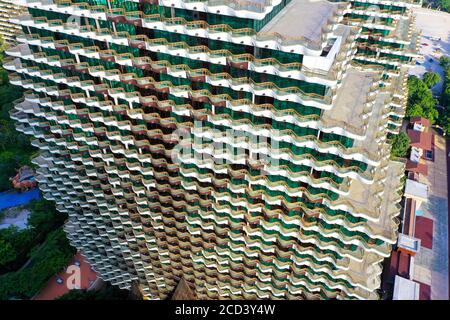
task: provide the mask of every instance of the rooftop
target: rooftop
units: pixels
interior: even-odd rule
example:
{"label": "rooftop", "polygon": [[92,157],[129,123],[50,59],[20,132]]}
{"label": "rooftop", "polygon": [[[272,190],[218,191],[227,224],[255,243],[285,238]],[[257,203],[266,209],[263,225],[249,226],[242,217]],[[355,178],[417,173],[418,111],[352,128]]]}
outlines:
{"label": "rooftop", "polygon": [[420,285],[417,283],[408,279],[401,277],[397,275],[395,278],[394,291],[393,300],[419,300]]}
{"label": "rooftop", "polygon": [[278,33],[284,38],[303,40],[317,44],[322,42],[324,34],[333,17],[337,14],[339,7],[343,4],[333,3],[323,0],[292,0],[289,4],[274,17],[261,31],[264,33]]}
{"label": "rooftop", "polygon": [[181,278],[176,287],[173,295],[171,299],[172,300],[196,300],[196,297],[194,293],[187,282],[186,282],[184,278]]}
{"label": "rooftop", "polygon": [[425,118],[421,117],[411,117],[410,119],[410,123],[414,124],[416,123],[420,124],[425,127],[429,128],[431,125],[429,120]]}
{"label": "rooftop", "polygon": [[349,129],[350,132],[358,133],[363,137],[365,129],[367,123],[364,118],[364,114],[368,112],[368,108],[367,103],[369,99],[369,95],[379,76],[380,73],[368,71],[361,71],[355,68],[349,67],[338,91],[334,103],[333,108],[324,112],[322,120],[325,122],[335,123],[339,127]]}
{"label": "rooftop", "polygon": [[[72,284],[72,280],[68,278],[73,278],[74,272],[66,272],[70,270],[64,270],[51,278],[47,284],[32,300],[53,300],[69,292],[69,284]],[[68,265],[68,266],[75,266],[79,265],[80,279],[80,287],[76,289],[86,289],[90,288],[97,278],[97,275],[95,271],[93,271],[89,263],[83,257],[80,252],[76,254]],[[58,280],[63,282],[60,283],[59,284]]]}
{"label": "rooftop", "polygon": [[421,240],[401,233],[399,233],[398,240],[398,247],[407,251],[411,253],[417,253],[420,248],[421,244]]}
{"label": "rooftop", "polygon": [[[395,224],[394,217],[398,215],[399,211],[398,205],[399,197],[398,190],[401,186],[401,177],[404,171],[404,163],[396,161],[388,161],[387,163],[383,163],[375,169],[374,176],[374,182],[371,184],[364,183],[355,178],[351,182],[348,195],[341,196],[341,200],[358,212],[363,212],[371,217],[371,221],[368,221],[366,227],[372,230],[372,232],[387,239],[392,243],[396,240]],[[385,250],[385,247],[381,247],[380,250]]]}
{"label": "rooftop", "polygon": [[417,200],[427,201],[428,195],[428,186],[425,184],[409,179],[406,180],[405,193],[405,197],[410,198],[419,199]]}
{"label": "rooftop", "polygon": [[409,129],[408,131],[407,129],[407,134],[409,137],[411,141],[411,146],[419,148],[425,150],[432,150],[432,144],[433,134],[430,132],[425,132]]}
{"label": "rooftop", "polygon": [[426,164],[421,162],[414,162],[408,159],[406,165],[406,171],[408,171],[421,174],[422,175],[427,176],[428,174],[428,168]]}

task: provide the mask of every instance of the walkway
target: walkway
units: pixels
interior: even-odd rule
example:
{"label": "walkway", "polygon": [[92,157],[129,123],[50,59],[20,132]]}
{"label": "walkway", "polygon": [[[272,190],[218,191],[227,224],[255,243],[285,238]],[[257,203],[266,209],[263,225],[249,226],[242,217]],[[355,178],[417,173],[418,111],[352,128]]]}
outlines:
{"label": "walkway", "polygon": [[448,232],[448,206],[447,169],[447,159],[446,142],[444,137],[435,134],[435,162],[427,161],[429,172],[428,178],[423,178],[423,182],[428,184],[430,188],[428,202],[421,205],[423,217],[431,219],[433,222],[432,249],[422,246],[416,256],[415,263],[414,279],[419,282],[431,286],[431,300],[449,299],[449,256],[448,241],[449,237]]}

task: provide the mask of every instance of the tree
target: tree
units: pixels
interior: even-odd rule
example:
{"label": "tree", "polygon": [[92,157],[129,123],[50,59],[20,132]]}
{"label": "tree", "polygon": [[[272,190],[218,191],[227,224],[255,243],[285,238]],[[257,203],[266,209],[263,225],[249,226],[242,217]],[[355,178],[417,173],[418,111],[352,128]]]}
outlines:
{"label": "tree", "polygon": [[410,76],[408,79],[408,101],[406,111],[406,116],[410,117],[419,116],[429,119],[431,123],[434,123],[438,116],[438,112],[436,108],[436,99],[434,99],[431,91],[424,81],[414,76]]}
{"label": "tree", "polygon": [[9,151],[4,151],[6,152],[0,152],[0,191],[6,190],[10,188],[11,186],[9,179],[11,177],[15,174],[16,164],[15,158],[13,153]]}
{"label": "tree", "polygon": [[0,267],[4,267],[5,266],[16,259],[18,257],[17,256],[16,252],[11,244],[7,242],[2,239],[0,239]]}
{"label": "tree", "polygon": [[450,12],[450,0],[426,0],[424,4],[430,5],[434,8],[438,8],[443,11]]}
{"label": "tree", "polygon": [[444,56],[441,56],[440,61],[440,65],[445,69],[449,68],[450,66],[450,57],[446,56],[442,55]]}
{"label": "tree", "polygon": [[[19,230],[15,225],[0,230],[0,261],[3,255],[8,255],[8,258],[4,258],[2,263],[0,263],[0,274],[16,270],[28,259],[27,255],[32,246],[36,244],[36,233],[30,229],[25,229]],[[14,256],[13,258],[12,252],[14,252]]]}
{"label": "tree", "polygon": [[442,10],[449,12],[450,10],[450,0],[438,0],[439,6],[440,6]]}
{"label": "tree", "polygon": [[440,62],[444,69],[444,75],[445,73],[444,79],[443,90],[442,90],[440,102],[444,109],[440,109],[440,115],[438,119],[438,123],[449,136],[450,134],[450,57],[446,56],[442,56]]}
{"label": "tree", "polygon": [[439,74],[434,72],[426,72],[423,77],[423,82],[428,86],[426,87],[431,88],[433,87],[441,81],[441,78]]}
{"label": "tree", "polygon": [[392,145],[391,155],[394,157],[405,157],[410,147],[410,140],[406,133],[402,132],[398,133],[400,134],[395,135],[391,141]]}
{"label": "tree", "polygon": [[37,245],[30,253],[31,262],[29,266],[18,271],[10,272],[0,276],[0,300],[15,298],[29,299],[39,291],[53,275],[57,273],[63,269],[74,255],[76,250],[72,247],[67,239],[63,230],[60,228],[50,233],[49,234],[45,243],[41,246]]}
{"label": "tree", "polygon": [[442,117],[442,121],[441,126],[443,130],[444,130],[446,135],[450,135],[450,115],[445,115]]}
{"label": "tree", "polygon": [[[15,170],[25,164],[31,165],[30,156],[34,152],[35,148],[30,145],[30,139],[25,135],[16,131],[14,122],[10,118],[9,112],[14,108],[14,101],[23,96],[23,89],[10,84],[8,80],[7,71],[0,66],[0,192],[11,188],[11,184],[9,178],[15,174]],[[0,39],[0,65],[3,60],[5,47],[4,39]]]}
{"label": "tree", "polygon": [[28,219],[28,225],[36,229],[36,233],[47,233],[62,225],[67,217],[68,215],[57,212],[55,207],[54,202],[46,200],[34,200],[28,205],[31,213]]}

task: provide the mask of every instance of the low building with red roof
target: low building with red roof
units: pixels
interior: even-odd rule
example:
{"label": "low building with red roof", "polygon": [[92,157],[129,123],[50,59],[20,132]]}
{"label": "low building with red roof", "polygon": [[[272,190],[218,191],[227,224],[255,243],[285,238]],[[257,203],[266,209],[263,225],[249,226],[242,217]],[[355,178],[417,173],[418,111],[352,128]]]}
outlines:
{"label": "low building with red roof", "polygon": [[411,146],[414,147],[419,148],[425,151],[431,151],[432,149],[432,144],[433,134],[430,132],[424,132],[412,129],[408,129],[407,132],[408,137],[409,137],[411,142]]}
{"label": "low building with red roof", "polygon": [[425,118],[421,117],[414,117],[410,118],[410,123],[414,124],[412,125],[417,124],[422,125],[424,127],[428,129],[431,127],[431,124],[429,120]]}
{"label": "low building with red roof", "polygon": [[[90,264],[83,257],[80,252],[77,252],[65,270],[57,274],[50,279],[47,284],[32,300],[53,300],[67,293],[72,289],[89,289],[94,285],[98,278],[96,272],[92,269]],[[79,280],[79,286],[76,284]],[[78,275],[75,274],[79,271]]]}
{"label": "low building with red roof", "polygon": [[421,175],[426,176],[428,175],[428,166],[423,162],[415,162],[408,159],[407,161],[405,170],[410,172],[417,173]]}

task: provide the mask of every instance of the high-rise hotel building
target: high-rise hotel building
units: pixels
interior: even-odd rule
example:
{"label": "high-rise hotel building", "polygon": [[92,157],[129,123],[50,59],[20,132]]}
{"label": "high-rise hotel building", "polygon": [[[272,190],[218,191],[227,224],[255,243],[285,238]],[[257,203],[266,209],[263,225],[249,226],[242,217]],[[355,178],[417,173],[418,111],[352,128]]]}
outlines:
{"label": "high-rise hotel building", "polygon": [[404,162],[391,160],[387,134],[397,132],[404,114],[406,70],[414,61],[416,41],[411,10],[419,1],[231,0],[16,0],[28,8],[28,13],[11,20],[22,28],[18,46],[7,50],[11,83],[29,89],[11,114],[19,130],[34,137],[33,145],[42,151],[34,161],[38,168],[40,187],[45,197],[55,201],[59,210],[70,215],[65,229],[72,244],[82,250],[102,278],[125,289],[136,284],[148,299],[168,299],[183,278],[198,299],[378,299],[383,260],[388,257],[397,237]]}

